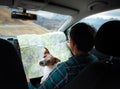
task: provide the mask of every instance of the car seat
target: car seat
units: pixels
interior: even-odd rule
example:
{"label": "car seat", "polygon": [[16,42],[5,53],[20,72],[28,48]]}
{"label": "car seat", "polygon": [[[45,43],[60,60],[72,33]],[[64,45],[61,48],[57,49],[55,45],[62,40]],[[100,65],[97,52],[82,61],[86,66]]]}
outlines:
{"label": "car seat", "polygon": [[67,85],[62,88],[63,89],[120,89],[120,58],[120,21],[114,20],[115,21],[110,21],[103,24],[98,31],[95,38],[95,44],[96,50],[106,55],[108,55],[110,56],[109,60],[108,58],[98,62],[95,62],[87,67],[72,81]]}
{"label": "car seat", "polygon": [[8,42],[7,40],[1,39],[0,40],[0,89],[28,89],[28,87],[25,74],[24,71],[23,66],[20,55],[19,54],[15,47],[14,47],[12,43]]}

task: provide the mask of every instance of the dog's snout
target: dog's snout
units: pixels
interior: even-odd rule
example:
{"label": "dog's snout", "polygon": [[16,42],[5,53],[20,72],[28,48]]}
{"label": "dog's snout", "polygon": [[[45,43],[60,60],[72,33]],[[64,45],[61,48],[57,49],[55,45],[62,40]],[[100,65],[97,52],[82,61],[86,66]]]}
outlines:
{"label": "dog's snout", "polygon": [[43,63],[45,62],[41,61],[40,60],[39,65],[43,66],[45,64]]}

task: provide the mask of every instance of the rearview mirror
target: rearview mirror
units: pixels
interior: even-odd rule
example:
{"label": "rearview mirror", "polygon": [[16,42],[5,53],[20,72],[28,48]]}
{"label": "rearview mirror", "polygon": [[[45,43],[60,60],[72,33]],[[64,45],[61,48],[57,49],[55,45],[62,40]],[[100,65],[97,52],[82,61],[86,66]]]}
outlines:
{"label": "rearview mirror", "polygon": [[16,19],[29,20],[37,20],[37,15],[36,14],[26,13],[14,11],[11,13],[11,18]]}

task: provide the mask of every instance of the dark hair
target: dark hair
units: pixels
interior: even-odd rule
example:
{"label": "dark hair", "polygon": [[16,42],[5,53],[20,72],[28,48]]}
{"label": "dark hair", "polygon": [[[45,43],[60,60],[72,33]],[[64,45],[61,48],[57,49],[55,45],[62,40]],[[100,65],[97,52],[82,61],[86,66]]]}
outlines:
{"label": "dark hair", "polygon": [[70,34],[70,38],[76,43],[77,47],[77,49],[83,51],[83,52],[87,52],[91,50],[93,48],[94,44],[94,38],[96,33],[96,29],[93,27],[87,24],[82,22],[83,23],[78,23],[71,28]]}

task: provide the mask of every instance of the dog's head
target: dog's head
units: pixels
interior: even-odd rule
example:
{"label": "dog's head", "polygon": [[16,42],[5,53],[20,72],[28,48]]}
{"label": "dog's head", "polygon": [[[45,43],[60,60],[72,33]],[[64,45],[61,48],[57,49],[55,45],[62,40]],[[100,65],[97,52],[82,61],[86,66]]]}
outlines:
{"label": "dog's head", "polygon": [[55,58],[57,57],[52,56],[47,48],[45,48],[44,56],[43,57],[40,61],[39,64],[42,66],[48,66],[53,65],[61,61],[59,60],[61,59]]}

